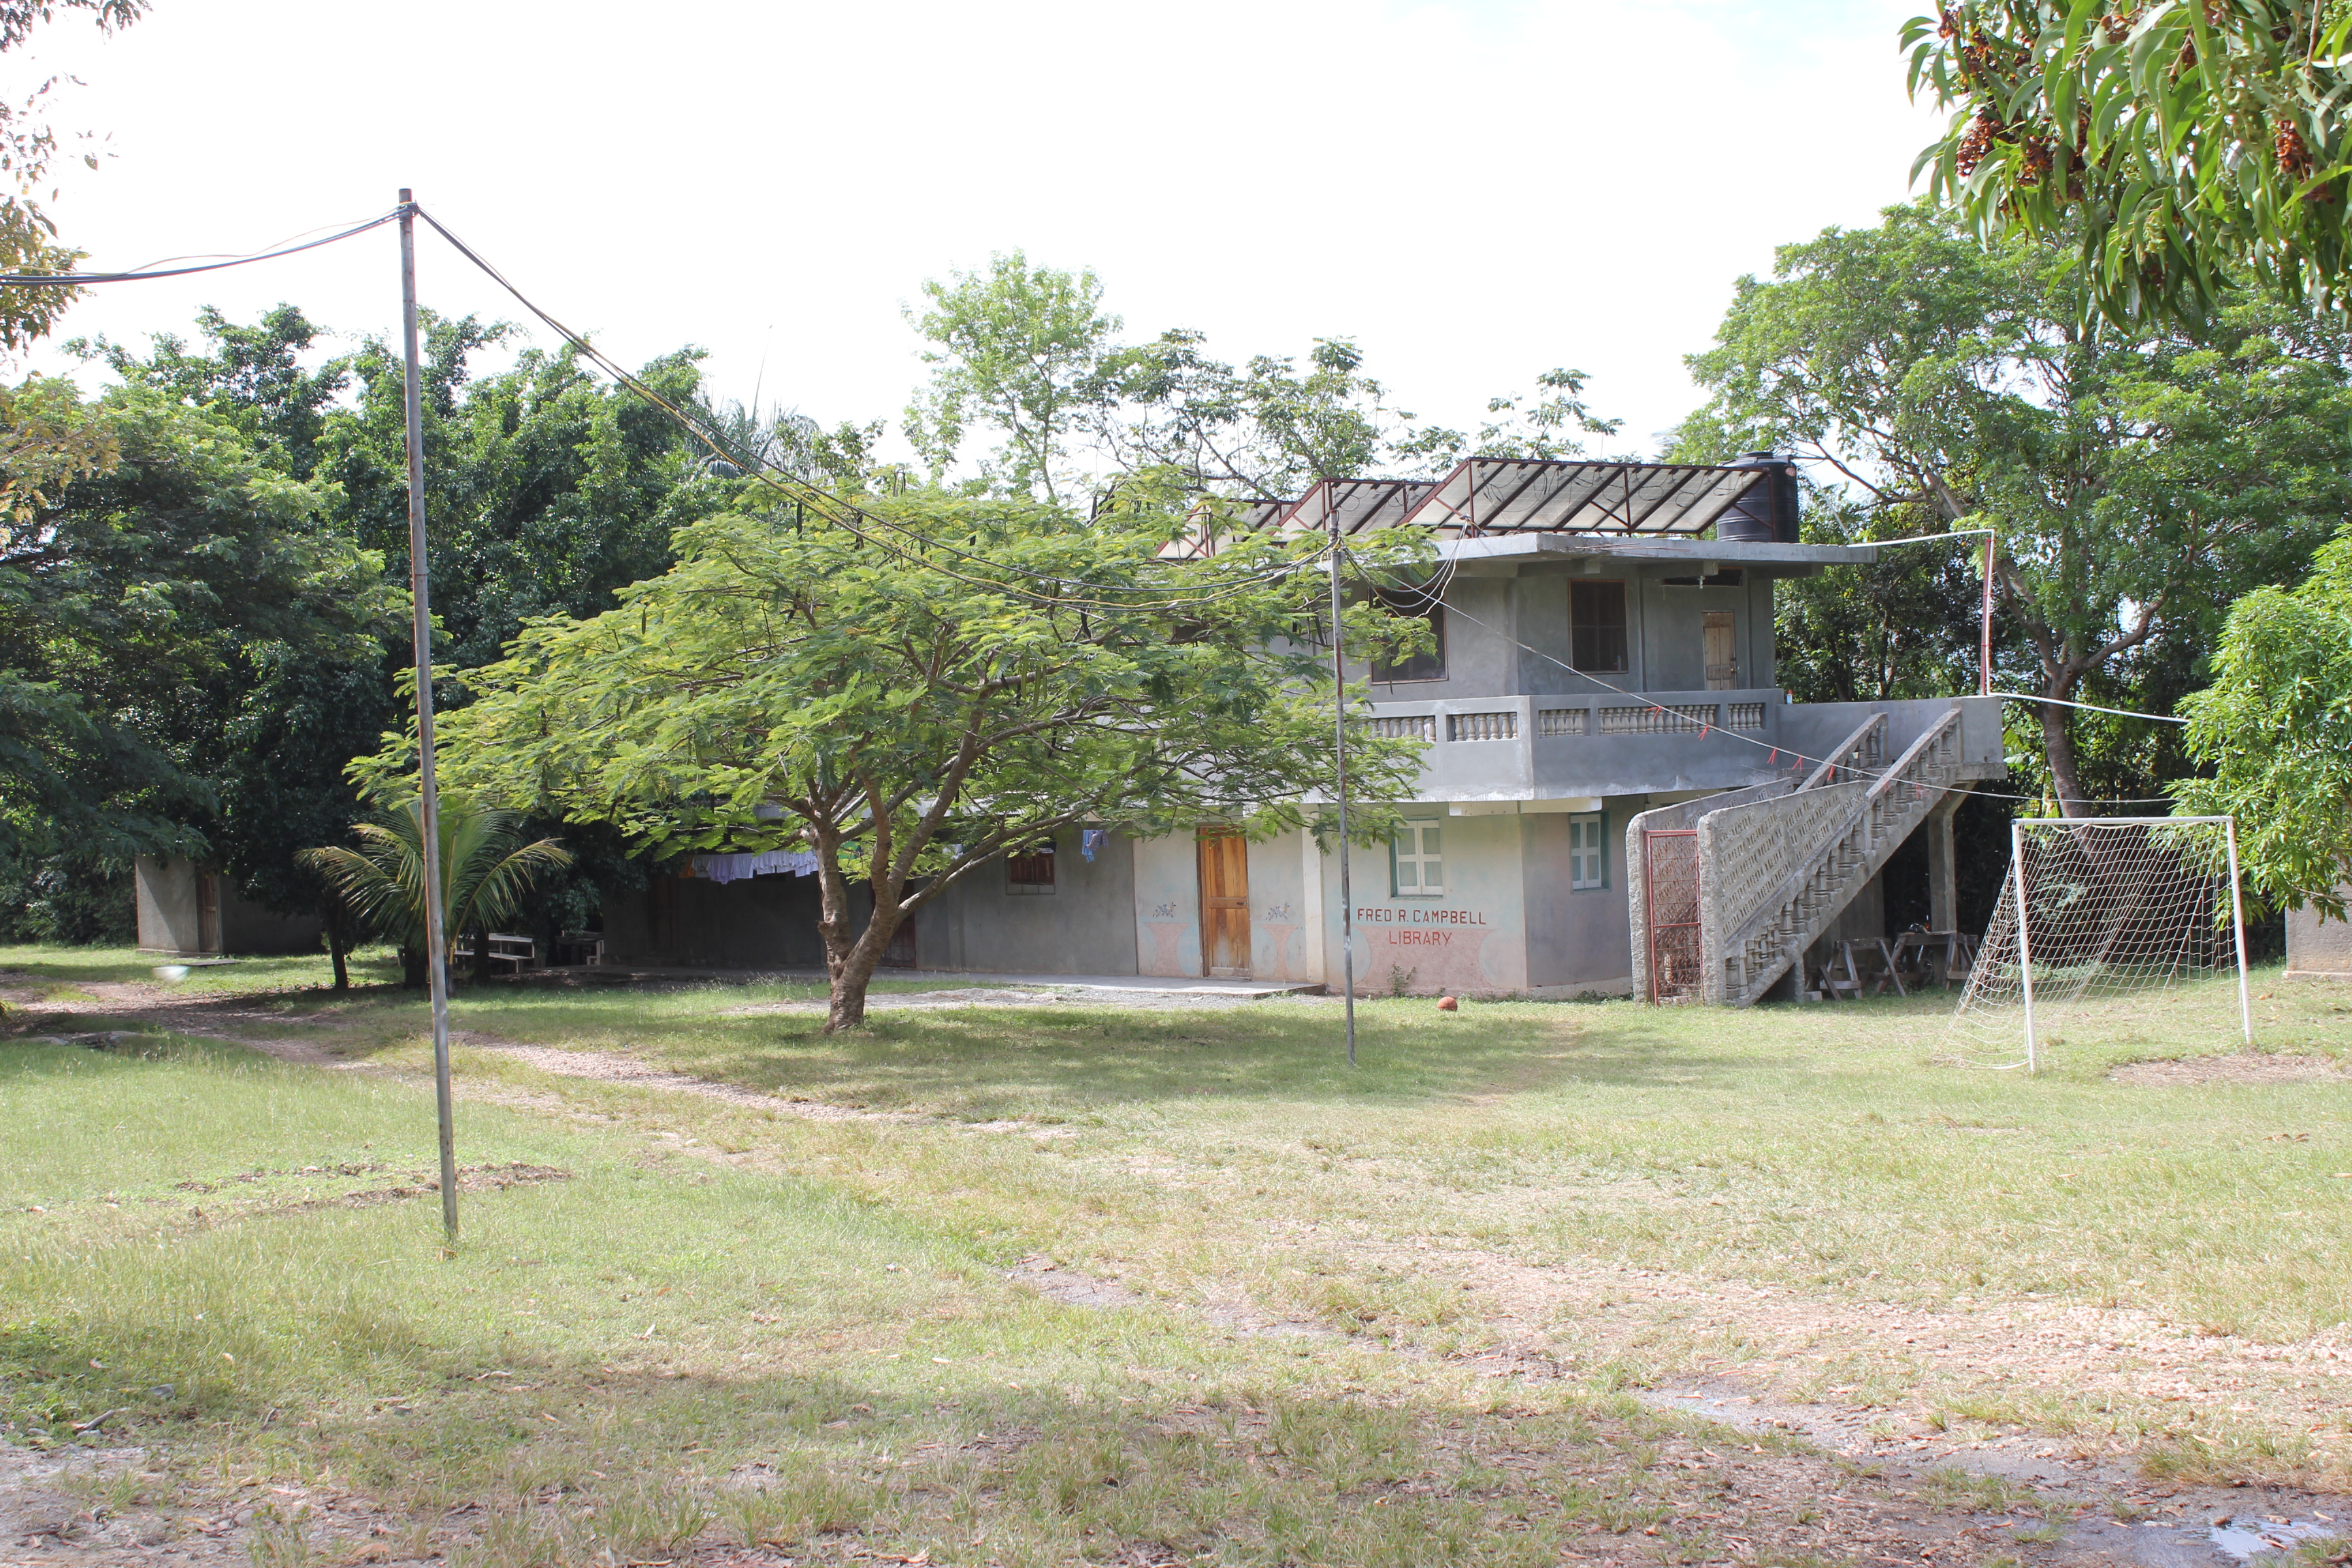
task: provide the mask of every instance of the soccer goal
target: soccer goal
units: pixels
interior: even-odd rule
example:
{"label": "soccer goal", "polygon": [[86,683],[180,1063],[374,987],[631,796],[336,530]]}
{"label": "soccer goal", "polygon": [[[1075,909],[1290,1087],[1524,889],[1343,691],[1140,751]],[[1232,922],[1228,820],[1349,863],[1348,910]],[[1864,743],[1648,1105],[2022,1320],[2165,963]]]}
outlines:
{"label": "soccer goal", "polygon": [[2234,820],[2220,817],[2023,818],[2012,822],[2012,858],[2003,889],[1952,1021],[1945,1055],[1968,1065],[2035,1071],[2063,1029],[2159,1025],[2182,1038],[2229,1027],[2252,1041]]}

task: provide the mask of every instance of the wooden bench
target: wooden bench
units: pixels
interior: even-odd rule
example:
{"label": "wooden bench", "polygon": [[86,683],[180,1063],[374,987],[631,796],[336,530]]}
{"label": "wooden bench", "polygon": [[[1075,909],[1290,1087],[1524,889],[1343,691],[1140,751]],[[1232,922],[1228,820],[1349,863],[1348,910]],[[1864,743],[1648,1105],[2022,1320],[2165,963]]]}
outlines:
{"label": "wooden bench", "polygon": [[[527,935],[491,932],[487,935],[483,967],[496,963],[512,964],[512,973],[519,974],[527,969],[539,967],[536,940]],[[470,939],[461,939],[452,949],[454,958],[471,959],[476,956]]]}
{"label": "wooden bench", "polygon": [[[1819,990],[1825,1000],[1846,998],[1859,1000],[1869,994],[1883,993],[1890,984],[1898,995],[1909,996],[1896,967],[1895,951],[1884,937],[1837,941],[1829,959],[1819,971]],[[1867,976],[1857,962],[1857,952],[1874,953],[1877,961]]]}
{"label": "wooden bench", "polygon": [[1976,940],[1966,932],[1912,931],[1902,932],[1895,941],[1895,962],[1905,966],[1920,984],[1934,981],[1948,990],[1956,983],[1964,983],[1974,964]]}

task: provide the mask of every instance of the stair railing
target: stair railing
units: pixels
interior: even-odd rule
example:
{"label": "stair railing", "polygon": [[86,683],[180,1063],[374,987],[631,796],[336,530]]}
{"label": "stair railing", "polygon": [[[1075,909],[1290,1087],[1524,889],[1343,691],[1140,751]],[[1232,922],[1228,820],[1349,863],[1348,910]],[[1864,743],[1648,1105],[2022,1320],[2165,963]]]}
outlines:
{"label": "stair railing", "polygon": [[[1790,795],[1704,816],[1697,825],[1700,868],[1703,998],[1742,1006],[1758,998],[1831,923],[1958,777],[1960,710],[1955,705],[1874,780],[1833,783],[1835,768],[1861,771],[1880,742],[1886,716],[1874,716]],[[1783,846],[1794,837],[1809,846],[1791,858]]]}

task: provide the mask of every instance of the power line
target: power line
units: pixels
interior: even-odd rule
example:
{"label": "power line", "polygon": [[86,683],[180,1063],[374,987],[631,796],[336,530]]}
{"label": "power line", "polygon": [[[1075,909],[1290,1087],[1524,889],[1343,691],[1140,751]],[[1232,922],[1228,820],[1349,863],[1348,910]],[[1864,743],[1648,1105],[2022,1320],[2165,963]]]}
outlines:
{"label": "power line", "polygon": [[192,266],[166,268],[153,262],[142,268],[113,272],[0,274],[0,287],[76,287],[160,279],[208,272],[282,258],[334,244],[394,221],[399,216],[396,209],[319,238]]}
{"label": "power line", "polygon": [[[1619,696],[1639,702],[1653,711],[1675,717],[1673,710],[1651,700],[1643,693],[1629,690],[1523,642],[1458,606],[1448,605],[1448,615],[1458,614],[1523,651],[1531,654]],[[1759,749],[1768,749],[1793,759],[1798,765],[1827,763],[1833,759],[1814,757],[1718,726],[1712,727],[1726,737]],[[1969,793],[1990,799],[2036,802],[2049,798],[2046,795],[2031,796],[1974,789]],[[2120,797],[2102,800],[2099,804],[2118,805],[2170,804],[2171,796],[2160,797]],[[1883,780],[1888,772],[1845,766],[1845,770],[1859,778]],[[2011,697],[2016,694],[1992,694],[1998,697]]]}
{"label": "power line", "polygon": [[[1245,592],[1256,584],[1299,574],[1321,559],[1323,552],[1202,593],[1167,596],[1162,601],[1095,600],[1029,593],[1002,582],[969,577],[946,569],[929,556],[935,551],[996,571],[1008,570],[1001,563],[904,528],[798,476],[734,450],[730,443],[619,364],[531,300],[488,261],[419,205],[415,211],[460,253],[536,317],[620,385],[667,415],[698,441],[760,483],[805,507],[814,505],[829,522],[902,559],[976,586],[1027,598],[1042,605],[1116,609],[1181,609],[1203,605]],[[1150,594],[1159,590],[1039,573],[1024,573],[1034,581],[1095,593]],[[916,552],[868,532],[860,523],[917,539]]]}

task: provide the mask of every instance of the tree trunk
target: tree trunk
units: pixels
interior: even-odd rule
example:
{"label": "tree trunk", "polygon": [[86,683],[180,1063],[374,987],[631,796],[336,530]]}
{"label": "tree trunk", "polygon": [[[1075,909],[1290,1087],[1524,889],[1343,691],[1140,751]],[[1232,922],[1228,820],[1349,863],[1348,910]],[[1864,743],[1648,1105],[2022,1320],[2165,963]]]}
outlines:
{"label": "tree trunk", "polygon": [[864,931],[836,954],[828,940],[828,969],[831,987],[826,1034],[858,1026],[864,1020],[868,988],[894,932],[903,920],[896,900],[886,899],[880,888],[875,888],[872,911]]}
{"label": "tree trunk", "polygon": [[2047,758],[2062,816],[2074,817],[2085,815],[2076,752],[2071,731],[2071,714],[2068,709],[2049,703],[2038,704]]}
{"label": "tree trunk", "polygon": [[828,1035],[859,1026],[864,1020],[868,988],[874,965],[869,963],[857,972],[845,969],[835,973],[831,977],[828,1016],[824,1032]]}
{"label": "tree trunk", "polygon": [[423,951],[404,947],[400,953],[403,974],[403,987],[409,989],[420,989],[427,986],[426,960]]}
{"label": "tree trunk", "polygon": [[347,964],[347,948],[343,933],[339,924],[330,923],[326,933],[329,944],[333,977],[333,990],[340,993],[349,990],[349,979]]}

